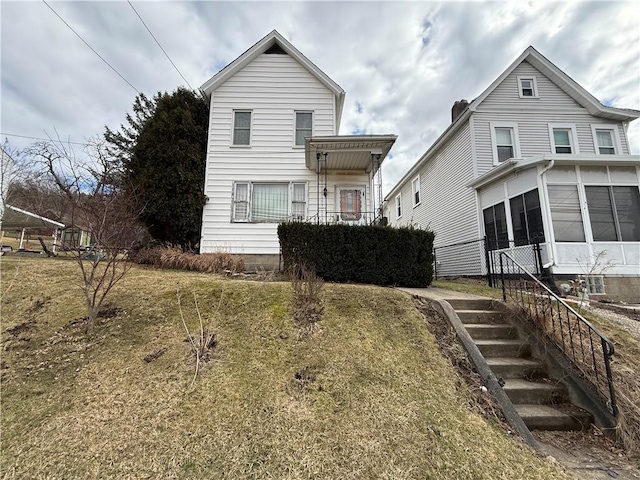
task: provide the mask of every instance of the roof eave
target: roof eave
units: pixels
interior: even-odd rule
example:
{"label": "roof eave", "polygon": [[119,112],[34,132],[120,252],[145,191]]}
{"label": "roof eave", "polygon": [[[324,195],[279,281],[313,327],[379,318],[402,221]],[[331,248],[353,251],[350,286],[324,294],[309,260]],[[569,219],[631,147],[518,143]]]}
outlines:
{"label": "roof eave", "polygon": [[332,92],[337,97],[342,97],[343,102],[345,92],[341,87],[307,58],[290,43],[277,31],[273,30],[229,64],[204,83],[200,88],[209,97],[212,92],[261,54],[277,43],[284,51],[296,60],[303,66]]}
{"label": "roof eave", "polygon": [[418,170],[423,164],[427,162],[434,152],[436,152],[444,142],[450,138],[469,118],[473,112],[468,106],[455,121],[448,126],[440,136],[435,141],[431,146],[409,170],[396,184],[385,198],[384,201],[393,196],[406,180],[414,175],[416,170]]}

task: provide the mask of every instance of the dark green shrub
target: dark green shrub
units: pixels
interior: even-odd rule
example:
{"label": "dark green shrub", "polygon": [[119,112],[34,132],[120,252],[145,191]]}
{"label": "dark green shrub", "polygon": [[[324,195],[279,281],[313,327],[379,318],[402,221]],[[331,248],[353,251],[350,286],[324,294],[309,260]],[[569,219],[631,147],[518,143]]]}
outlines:
{"label": "dark green shrub", "polygon": [[433,274],[433,232],[410,227],[396,228],[380,226],[324,225],[291,222],[278,225],[278,232],[285,271],[297,265],[306,265],[315,270],[318,275],[328,281],[365,283],[414,287],[426,287],[431,283]]}

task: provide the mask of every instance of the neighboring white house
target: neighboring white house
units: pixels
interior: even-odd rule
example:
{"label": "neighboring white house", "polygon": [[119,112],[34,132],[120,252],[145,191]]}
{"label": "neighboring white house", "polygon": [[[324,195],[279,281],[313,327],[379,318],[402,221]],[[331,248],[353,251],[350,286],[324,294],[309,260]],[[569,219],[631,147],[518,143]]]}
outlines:
{"label": "neighboring white house", "polygon": [[337,136],[346,92],[274,30],[211,78],[200,88],[210,101],[209,132],[204,193],[207,198],[203,213],[200,248],[201,253],[221,251],[243,255],[249,267],[277,265],[279,256],[278,223],[289,220],[321,222],[371,223],[382,203],[380,188],[380,166],[396,139],[395,135]]}
{"label": "neighboring white house", "polygon": [[[559,279],[590,274],[589,293],[640,302],[640,156],[630,154],[627,133],[628,122],[640,117],[640,111],[605,106],[537,51],[530,46],[472,103],[456,102],[452,111],[452,123],[385,198],[385,214],[393,226],[412,224],[430,228],[436,233],[435,247],[486,237],[491,249],[524,248],[536,236],[541,239],[543,263],[551,264],[551,272]],[[481,255],[469,254],[469,258],[457,258],[456,266],[442,264],[437,267],[446,275],[484,275]]]}

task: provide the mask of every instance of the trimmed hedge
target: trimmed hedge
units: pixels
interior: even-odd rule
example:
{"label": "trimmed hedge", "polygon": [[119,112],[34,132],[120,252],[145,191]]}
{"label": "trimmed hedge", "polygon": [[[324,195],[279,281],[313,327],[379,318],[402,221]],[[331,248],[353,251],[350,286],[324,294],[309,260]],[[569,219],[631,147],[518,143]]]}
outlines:
{"label": "trimmed hedge", "polygon": [[306,265],[315,269],[316,274],[328,281],[366,283],[381,285],[393,285],[411,287],[426,287],[431,283],[433,275],[433,232],[410,227],[396,228],[384,226],[322,225],[292,222],[279,224],[278,233],[285,271],[295,265]]}

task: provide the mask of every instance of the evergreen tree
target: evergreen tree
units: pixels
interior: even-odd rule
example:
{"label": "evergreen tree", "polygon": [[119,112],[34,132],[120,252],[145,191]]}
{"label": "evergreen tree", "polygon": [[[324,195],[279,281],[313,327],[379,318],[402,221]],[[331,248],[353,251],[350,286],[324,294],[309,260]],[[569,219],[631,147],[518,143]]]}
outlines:
{"label": "evergreen tree", "polygon": [[113,154],[123,162],[125,185],[131,185],[144,207],[142,217],[152,237],[158,241],[181,245],[185,249],[199,244],[202,213],[202,209],[206,199],[204,195],[204,180],[208,123],[208,107],[198,95],[182,87],[171,93],[159,93],[151,100],[140,94],[134,103],[134,116],[127,115],[128,127],[122,126],[118,133],[107,129],[105,135]]}

